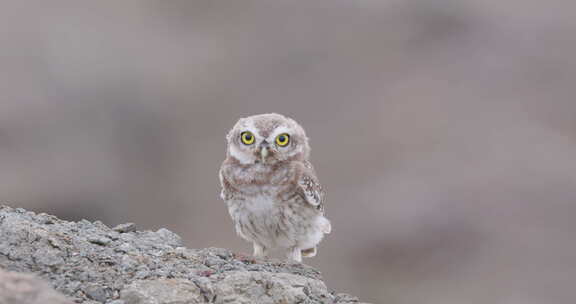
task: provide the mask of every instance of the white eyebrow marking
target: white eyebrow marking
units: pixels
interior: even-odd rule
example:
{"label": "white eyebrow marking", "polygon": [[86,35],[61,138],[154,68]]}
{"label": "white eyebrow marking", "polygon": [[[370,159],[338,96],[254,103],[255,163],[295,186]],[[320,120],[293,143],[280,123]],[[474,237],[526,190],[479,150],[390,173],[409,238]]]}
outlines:
{"label": "white eyebrow marking", "polygon": [[291,135],[291,130],[293,129],[283,126],[279,126],[281,127],[276,128],[268,137],[269,142],[274,142],[275,138],[279,135],[285,133]]}
{"label": "white eyebrow marking", "polygon": [[259,143],[262,139],[262,137],[259,132],[259,129],[255,127],[253,120],[250,120],[246,122],[244,126],[244,130],[242,130],[242,132],[247,131],[251,132],[255,137],[256,141],[255,140],[255,144]]}

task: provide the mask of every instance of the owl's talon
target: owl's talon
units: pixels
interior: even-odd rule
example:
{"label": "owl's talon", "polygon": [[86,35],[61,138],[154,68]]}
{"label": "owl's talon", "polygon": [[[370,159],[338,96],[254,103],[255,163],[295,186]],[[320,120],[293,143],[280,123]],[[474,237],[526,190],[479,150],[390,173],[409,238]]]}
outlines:
{"label": "owl's talon", "polygon": [[260,245],[256,243],[253,244],[254,250],[253,256],[256,258],[266,258],[268,254],[267,251],[267,249],[263,246]]}
{"label": "owl's talon", "polygon": [[307,258],[316,256],[317,252],[317,248],[315,247],[311,248],[310,248],[303,250],[301,250],[301,253],[303,257],[307,257]]}
{"label": "owl's talon", "polygon": [[302,261],[302,252],[300,248],[292,248],[291,250],[290,248],[286,255],[288,261],[293,262],[301,263]]}

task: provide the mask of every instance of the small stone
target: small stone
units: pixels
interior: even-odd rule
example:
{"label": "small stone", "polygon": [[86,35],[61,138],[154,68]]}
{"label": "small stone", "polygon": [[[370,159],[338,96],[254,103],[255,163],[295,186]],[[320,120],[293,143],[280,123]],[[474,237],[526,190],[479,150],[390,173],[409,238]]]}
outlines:
{"label": "small stone", "polygon": [[174,253],[183,258],[193,260],[199,260],[199,257],[196,251],[194,250],[183,247],[177,247],[176,249],[175,247]]}
{"label": "small stone", "polygon": [[84,288],[84,291],[87,296],[92,299],[103,303],[111,296],[111,291],[109,288],[102,286],[98,284],[90,284]]}
{"label": "small stone", "polygon": [[105,237],[96,236],[92,236],[88,238],[88,241],[95,244],[103,246],[105,246],[111,243],[111,241],[109,238]]}
{"label": "small stone", "polygon": [[83,219],[78,222],[78,223],[82,225],[91,225],[93,224],[89,221],[85,219]]}
{"label": "small stone", "polygon": [[54,224],[56,220],[57,220],[55,216],[49,215],[45,213],[38,214],[38,215],[40,223],[48,225]]}
{"label": "small stone", "polygon": [[171,231],[165,228],[160,228],[160,229],[156,231],[156,234],[160,236],[166,243],[166,245],[173,247],[179,247],[182,245],[182,241],[180,237],[178,235]]}
{"label": "small stone", "polygon": [[150,275],[150,271],[146,270],[139,270],[141,271],[137,271],[134,275],[134,278],[139,279],[145,279],[149,277]]}
{"label": "small stone", "polygon": [[147,280],[134,282],[124,288],[121,292],[121,299],[127,304],[154,303],[164,304],[175,303],[205,303],[204,298],[200,289],[191,281],[179,279],[158,279],[156,280]]}
{"label": "small stone", "polygon": [[122,233],[132,232],[136,230],[136,225],[133,223],[123,223],[125,224],[120,224],[112,228],[113,230],[117,232]]}
{"label": "small stone", "polygon": [[40,249],[34,253],[33,257],[34,257],[37,263],[49,266],[54,266],[59,265],[65,263],[61,255],[60,257],[60,252],[58,251],[46,248],[42,248]]}
{"label": "small stone", "polygon": [[120,264],[121,268],[122,266],[122,270],[127,271],[135,269],[138,265],[139,264],[138,261],[133,258],[129,256],[123,256],[121,261]]}
{"label": "small stone", "polygon": [[136,251],[136,248],[129,243],[123,243],[116,248],[115,247],[115,251],[119,252],[128,253]]}
{"label": "small stone", "polygon": [[356,303],[360,300],[356,297],[345,293],[338,293],[340,294],[336,294],[335,299],[337,301],[340,303]]}
{"label": "small stone", "polygon": [[52,246],[56,248],[63,248],[63,245],[57,238],[51,237],[48,238],[48,243]]}

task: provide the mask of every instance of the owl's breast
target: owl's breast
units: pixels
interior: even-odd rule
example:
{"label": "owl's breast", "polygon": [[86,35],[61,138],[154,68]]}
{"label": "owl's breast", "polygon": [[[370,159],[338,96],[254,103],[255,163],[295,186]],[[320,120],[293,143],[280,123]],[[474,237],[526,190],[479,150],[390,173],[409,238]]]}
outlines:
{"label": "owl's breast", "polygon": [[238,192],[233,199],[226,201],[231,212],[251,214],[255,216],[265,216],[275,211],[281,203],[281,198],[279,194],[283,193],[287,187],[283,186],[264,184],[246,184],[240,186],[237,188]]}
{"label": "owl's breast", "polygon": [[276,189],[273,191],[264,191],[257,195],[246,196],[242,199],[235,199],[227,201],[229,212],[235,224],[237,233],[246,240],[253,241],[266,246],[273,246],[289,247],[300,242],[307,244],[309,236],[317,236],[322,234],[317,226],[318,218],[324,217],[304,202],[302,198],[294,193],[290,195],[291,192],[283,195],[281,190]]}

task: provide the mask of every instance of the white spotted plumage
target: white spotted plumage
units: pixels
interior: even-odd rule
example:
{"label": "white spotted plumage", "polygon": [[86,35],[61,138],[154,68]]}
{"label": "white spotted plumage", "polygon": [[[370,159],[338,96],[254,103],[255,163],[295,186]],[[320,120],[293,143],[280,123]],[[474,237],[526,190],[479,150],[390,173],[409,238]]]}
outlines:
{"label": "white spotted plumage", "polygon": [[[331,224],[324,214],[324,192],[319,183],[313,168],[308,159],[310,150],[307,137],[302,127],[293,120],[278,114],[263,114],[240,119],[227,136],[228,147],[226,157],[220,169],[220,180],[222,187],[221,197],[226,202],[238,236],[254,244],[254,256],[259,257],[266,257],[270,250],[278,248],[284,250],[289,260],[300,262],[303,255],[309,257],[316,255],[316,246],[331,229]],[[245,143],[241,137],[242,132],[250,132],[254,137],[253,143]],[[278,136],[288,136],[288,144],[282,145],[283,141],[277,142]]]}

